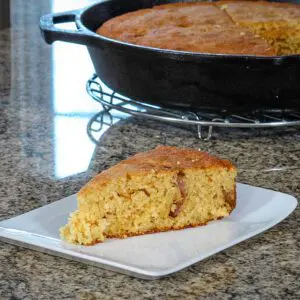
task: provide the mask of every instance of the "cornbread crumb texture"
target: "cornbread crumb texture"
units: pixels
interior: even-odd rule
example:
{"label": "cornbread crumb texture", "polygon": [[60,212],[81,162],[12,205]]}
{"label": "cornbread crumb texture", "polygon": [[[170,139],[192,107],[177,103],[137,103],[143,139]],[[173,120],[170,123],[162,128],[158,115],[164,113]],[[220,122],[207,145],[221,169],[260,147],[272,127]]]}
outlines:
{"label": "cornbread crumb texture", "polygon": [[271,3],[264,1],[252,2],[254,1],[221,1],[217,3],[223,10],[227,12],[235,23],[248,28],[250,30],[264,39],[269,43],[278,55],[289,54],[300,54],[300,5],[291,3]]}
{"label": "cornbread crumb texture", "polygon": [[214,53],[267,55],[300,53],[299,39],[300,35],[300,5],[283,3],[271,3],[263,1],[220,1],[215,3],[176,3],[157,6],[150,9],[144,9],[128,13],[111,19],[104,23],[96,32],[101,35],[130,43],[158,48],[184,51]]}
{"label": "cornbread crumb texture", "polygon": [[69,242],[89,245],[102,241],[106,238],[117,237],[122,238],[152,232],[157,232],[194,226],[203,225],[209,221],[227,216],[234,209],[236,199],[235,184],[236,168],[228,161],[219,159],[206,153],[190,149],[182,149],[174,147],[160,146],[153,150],[138,154],[101,173],[89,182],[78,194],[78,210],[71,214],[68,224],[61,229],[61,237]]}

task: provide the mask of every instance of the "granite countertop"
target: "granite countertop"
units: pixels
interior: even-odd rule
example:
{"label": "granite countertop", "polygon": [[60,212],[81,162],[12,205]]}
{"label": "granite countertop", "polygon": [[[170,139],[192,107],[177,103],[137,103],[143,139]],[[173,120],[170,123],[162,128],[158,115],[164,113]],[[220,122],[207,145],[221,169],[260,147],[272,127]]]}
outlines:
{"label": "granite countertop", "polygon": [[[99,141],[95,144],[86,133],[87,124],[94,114],[101,110],[99,104],[90,99],[85,91],[85,82],[93,74],[93,68],[85,48],[77,45],[57,43],[51,47],[42,42],[37,24],[40,15],[53,11],[72,9],[70,1],[42,1],[37,5],[32,1],[12,1],[12,28],[0,31],[0,80],[1,116],[0,120],[1,146],[1,163],[0,216],[3,220],[55,201],[74,193],[95,174],[134,153],[152,148],[161,143],[199,148],[232,160],[239,168],[238,181],[291,194],[300,200],[300,132],[298,127],[284,130],[215,130],[213,139],[206,142],[198,140],[193,129],[188,130],[154,122],[136,120],[114,112],[100,131],[92,134]],[[183,299],[300,299],[299,225],[300,211],[299,206],[286,220],[268,231],[218,254],[172,276],[154,281],[146,281],[0,242],[0,299]],[[74,1],[79,6],[92,1]]]}

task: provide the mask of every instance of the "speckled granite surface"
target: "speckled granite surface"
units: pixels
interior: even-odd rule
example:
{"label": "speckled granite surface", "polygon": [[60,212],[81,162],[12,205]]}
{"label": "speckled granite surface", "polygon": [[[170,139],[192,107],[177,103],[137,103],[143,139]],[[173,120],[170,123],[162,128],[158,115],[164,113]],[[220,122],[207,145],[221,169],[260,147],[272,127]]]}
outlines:
{"label": "speckled granite surface", "polygon": [[[215,132],[214,139],[208,142],[199,141],[194,134],[185,130],[151,122],[142,122],[131,119],[119,121],[104,132],[95,146],[86,135],[86,123],[100,108],[87,97],[84,89],[85,81],[91,74],[92,67],[83,47],[64,44],[58,44],[51,48],[43,43],[36,25],[39,15],[51,11],[51,3],[46,1],[34,10],[32,1],[13,1],[13,29],[0,31],[0,90],[1,106],[0,131],[1,159],[0,216],[1,220],[26,212],[74,193],[95,173],[134,153],[151,148],[162,142],[161,135],[166,132],[166,144],[198,148],[232,159],[239,168],[239,181],[288,193],[300,199],[300,128],[274,131],[220,130]],[[194,299],[300,299],[300,262],[299,258],[300,242],[299,226],[300,214],[299,206],[290,217],[267,232],[231,248],[170,277],[155,281],[145,281],[3,243],[0,243],[0,299]],[[73,53],[73,57],[67,59],[66,53]],[[56,78],[64,78],[63,82],[57,82]],[[79,90],[72,94],[70,88]],[[77,66],[73,66],[76,57]]]}

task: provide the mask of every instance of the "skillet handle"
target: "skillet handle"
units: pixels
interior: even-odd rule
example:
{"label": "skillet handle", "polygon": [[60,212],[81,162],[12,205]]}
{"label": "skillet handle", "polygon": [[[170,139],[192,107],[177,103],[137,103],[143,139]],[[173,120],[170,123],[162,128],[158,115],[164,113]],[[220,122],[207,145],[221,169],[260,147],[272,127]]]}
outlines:
{"label": "skillet handle", "polygon": [[[92,43],[95,38],[95,34],[80,26],[80,16],[81,10],[72,10],[74,11],[62,12],[64,13],[49,14],[45,15],[40,18],[40,29],[43,37],[47,44],[51,44],[55,41],[59,40],[62,41],[81,44],[87,45]],[[77,29],[75,30],[65,29],[57,27],[54,25],[67,22],[75,22]]]}

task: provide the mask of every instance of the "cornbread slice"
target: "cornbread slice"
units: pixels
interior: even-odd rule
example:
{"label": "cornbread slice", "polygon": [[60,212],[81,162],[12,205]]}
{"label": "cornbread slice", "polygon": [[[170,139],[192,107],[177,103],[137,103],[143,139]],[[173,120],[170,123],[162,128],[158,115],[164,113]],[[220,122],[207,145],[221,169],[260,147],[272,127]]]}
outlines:
{"label": "cornbread slice", "polygon": [[111,19],[104,23],[97,31],[98,34],[118,40],[134,44],[157,48],[184,51],[208,53],[241,54],[248,54],[263,55],[267,56],[276,54],[270,45],[264,40],[258,37],[249,30],[235,24],[229,16],[217,6],[211,3],[175,3],[157,6],[150,9],[143,9],[125,14]]}
{"label": "cornbread slice", "polygon": [[102,241],[106,238],[121,238],[148,233],[179,229],[206,224],[209,220],[215,220],[229,215],[236,205],[236,187],[235,183],[236,169],[230,162],[196,150],[166,146],[159,146],[153,150],[135,155],[128,159],[99,174],[82,188],[78,194],[78,210],[71,214],[67,225],[60,229],[61,238],[69,242],[86,245],[91,245]]}
{"label": "cornbread slice", "polygon": [[300,53],[300,4],[290,3],[278,3],[262,1],[234,1],[222,1],[216,2],[221,9],[227,12],[234,22],[251,30],[251,31],[265,39],[275,50],[278,55],[289,54],[295,54]]}

